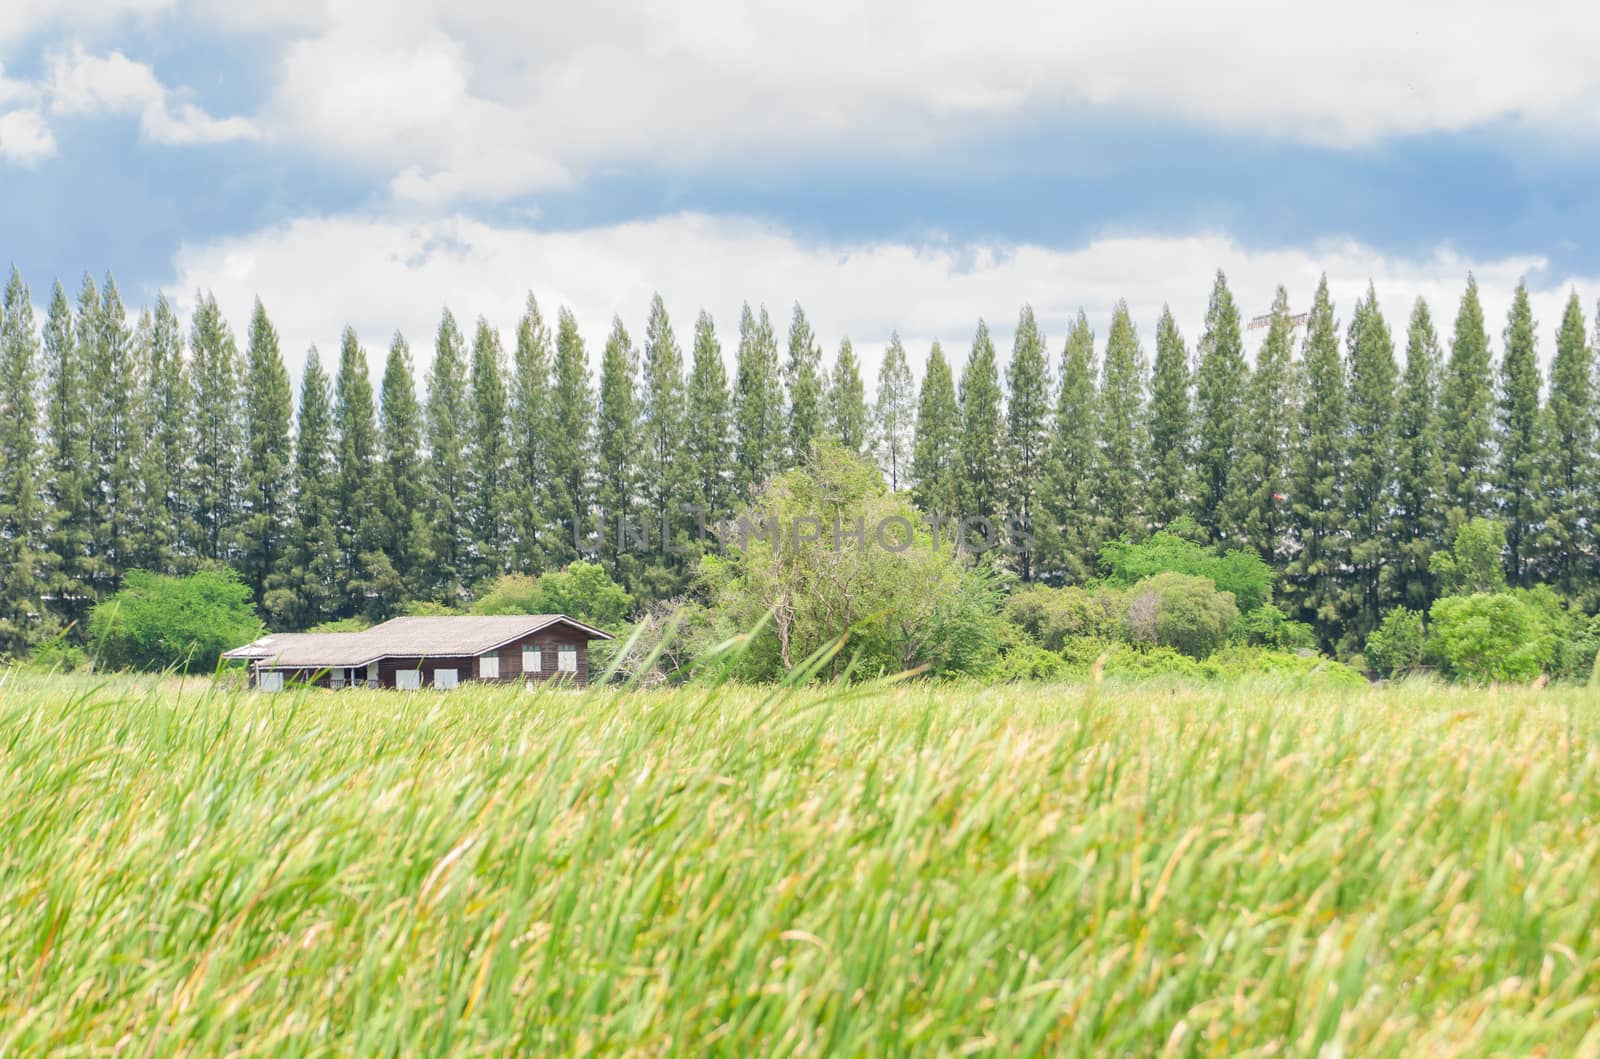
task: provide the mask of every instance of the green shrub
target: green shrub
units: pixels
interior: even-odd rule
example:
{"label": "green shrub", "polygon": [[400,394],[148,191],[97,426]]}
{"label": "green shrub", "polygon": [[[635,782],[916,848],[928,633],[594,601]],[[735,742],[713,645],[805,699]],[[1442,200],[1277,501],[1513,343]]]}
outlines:
{"label": "green shrub", "polygon": [[89,642],[100,663],[108,667],[147,670],[173,667],[187,672],[215,670],[221,652],[253,639],[262,627],[253,609],[250,591],[232,570],[223,569],[203,570],[182,579],[133,570],[125,576],[122,589],[92,609],[89,620]]}
{"label": "green shrub", "polygon": [[1390,611],[1369,637],[1364,650],[1364,658],[1369,667],[1386,676],[1398,670],[1418,665],[1422,659],[1425,632],[1421,613],[1402,607]]}
{"label": "green shrub", "polygon": [[1239,610],[1250,612],[1270,601],[1276,574],[1254,551],[1235,550],[1219,555],[1214,549],[1164,530],[1137,544],[1126,539],[1108,543],[1100,550],[1100,560],[1108,582],[1122,586],[1132,585],[1161,573],[1178,573],[1209,579],[1219,591],[1231,593]]}
{"label": "green shrub", "polygon": [[1291,651],[1298,650],[1314,650],[1316,646],[1315,632],[1309,624],[1291,620],[1275,605],[1268,603],[1240,615],[1231,633],[1233,639],[1247,645]]}
{"label": "green shrub", "polygon": [[1122,606],[1121,593],[1105,587],[1092,591],[1072,586],[1057,588],[1036,585],[1018,590],[1008,598],[1005,608],[1006,617],[1026,632],[1037,644],[1050,651],[1059,651],[1066,640],[1079,637],[1115,635],[1119,630]]}
{"label": "green shrub", "polygon": [[1128,639],[1135,644],[1171,647],[1193,658],[1203,658],[1224,643],[1239,614],[1232,592],[1219,592],[1211,579],[1168,571],[1136,583],[1127,593],[1124,618]]}
{"label": "green shrub", "polygon": [[1537,607],[1513,592],[1483,593],[1449,596],[1435,602],[1430,611],[1430,634],[1424,646],[1424,658],[1439,665],[1451,679],[1480,683],[1495,681],[1527,681],[1539,675],[1553,660],[1558,639]]}
{"label": "green shrub", "polygon": [[518,574],[500,576],[485,587],[471,608],[471,613],[486,615],[521,614],[563,614],[610,632],[620,629],[633,605],[632,596],[597,564],[578,560],[565,568],[534,577]]}
{"label": "green shrub", "polygon": [[39,647],[25,662],[26,669],[39,672],[50,672],[71,673],[83,668],[87,663],[87,655],[80,646],[67,642],[63,637],[59,637]]}
{"label": "green shrub", "polygon": [[1506,547],[1506,531],[1503,523],[1484,518],[1475,518],[1457,528],[1450,551],[1433,553],[1429,565],[1441,594],[1446,596],[1498,592],[1507,587],[1502,558]]}
{"label": "green shrub", "polygon": [[1368,682],[1362,674],[1348,665],[1319,654],[1303,654],[1290,651],[1235,645],[1220,649],[1198,664],[1206,677],[1219,680],[1233,680],[1258,676],[1296,677],[1312,678],[1335,685],[1357,687],[1366,686]]}
{"label": "green shrub", "polygon": [[332,619],[318,624],[305,631],[316,633],[337,633],[360,632],[372,627],[372,621],[362,615],[337,619]]}

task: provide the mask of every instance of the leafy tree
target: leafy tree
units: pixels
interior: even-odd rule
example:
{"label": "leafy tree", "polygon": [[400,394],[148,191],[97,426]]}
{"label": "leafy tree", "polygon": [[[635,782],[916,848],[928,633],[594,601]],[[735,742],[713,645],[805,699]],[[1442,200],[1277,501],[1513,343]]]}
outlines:
{"label": "leafy tree", "polygon": [[321,366],[319,353],[314,345],[307,352],[301,383],[295,447],[294,491],[297,526],[295,533],[294,563],[283,589],[268,592],[264,606],[279,627],[306,629],[332,617],[339,604],[341,567],[336,511],[340,505],[338,471],[335,463],[333,405],[330,380]]}
{"label": "leafy tree", "polygon": [[1397,671],[1417,666],[1421,662],[1425,636],[1422,613],[1403,607],[1399,607],[1387,613],[1380,624],[1367,638],[1363,654],[1368,667],[1388,677]]}
{"label": "leafy tree", "polygon": [[1276,573],[1254,550],[1235,549],[1219,554],[1216,549],[1181,536],[1174,530],[1183,528],[1181,522],[1172,529],[1157,532],[1144,541],[1134,542],[1126,538],[1106,544],[1100,551],[1100,562],[1109,585],[1130,586],[1163,573],[1174,573],[1206,579],[1233,597],[1240,610],[1248,614],[1271,602]]}
{"label": "leafy tree", "polygon": [[198,295],[191,326],[191,341],[194,413],[194,522],[197,533],[193,551],[200,559],[229,562],[234,556],[239,507],[238,488],[242,426],[240,414],[239,359],[235,339],[211,294]]}
{"label": "leafy tree", "polygon": [[790,460],[798,464],[808,458],[812,443],[823,431],[825,413],[823,380],[820,374],[821,348],[798,301],[794,307],[789,334],[788,357],[784,370],[789,400],[788,433]]}
{"label": "leafy tree", "polygon": [[1500,522],[1483,518],[1475,518],[1455,529],[1450,552],[1437,552],[1431,557],[1430,568],[1441,596],[1501,592],[1507,587],[1503,559],[1507,544],[1505,526]]}
{"label": "leafy tree", "polygon": [[862,377],[849,338],[841,340],[830,385],[827,392],[828,424],[831,437],[853,455],[860,456],[866,452],[869,424],[869,415]]}
{"label": "leafy tree", "polygon": [[596,440],[599,476],[596,494],[598,509],[605,521],[600,551],[609,574],[627,583],[631,578],[633,564],[627,552],[639,531],[647,527],[638,504],[639,406],[637,395],[638,358],[620,318],[614,318],[612,328],[602,355]]}
{"label": "leafy tree", "polygon": [[0,310],[0,658],[19,657],[41,640],[45,631],[43,595],[47,586],[46,556],[44,551],[45,509],[35,484],[39,458],[39,411],[36,399],[39,365],[39,349],[30,297],[18,271],[13,267]]}
{"label": "leafy tree", "polygon": [[1493,434],[1489,344],[1475,280],[1470,276],[1455,323],[1455,332],[1442,386],[1439,420],[1439,440],[1444,479],[1443,501],[1447,514],[1448,527],[1452,530],[1471,518],[1488,514]]}
{"label": "leafy tree", "polygon": [[472,536],[469,522],[468,477],[468,431],[473,418],[466,387],[467,373],[465,343],[452,312],[444,310],[436,337],[434,358],[427,382],[426,420],[428,445],[427,494],[433,506],[432,518],[433,596],[441,601],[457,601],[463,596],[471,574]]}
{"label": "leafy tree", "polygon": [[42,338],[47,394],[46,404],[47,464],[46,493],[49,511],[48,558],[52,571],[48,590],[61,625],[81,630],[91,604],[92,544],[93,527],[86,496],[92,485],[86,472],[88,465],[83,377],[72,310],[60,283],[55,283]]}
{"label": "leafy tree", "polygon": [[1399,375],[1389,328],[1379,308],[1374,288],[1370,284],[1364,301],[1358,302],[1348,333],[1350,360],[1348,471],[1344,484],[1346,520],[1351,534],[1349,568],[1346,575],[1347,618],[1342,638],[1345,653],[1355,653],[1366,640],[1394,598],[1394,581],[1391,520],[1396,500],[1396,483],[1394,478],[1396,394]]}
{"label": "leafy tree", "polygon": [[1547,460],[1542,478],[1549,504],[1548,530],[1543,543],[1544,571],[1563,596],[1591,601],[1596,587],[1596,543],[1593,529],[1600,524],[1600,451],[1597,447],[1595,359],[1588,341],[1581,306],[1575,291],[1567,302],[1557,340],[1548,406]]}
{"label": "leafy tree", "polygon": [[732,504],[731,477],[728,470],[732,449],[732,411],[725,366],[711,315],[702,311],[697,318],[688,394],[687,453],[692,463],[694,483],[692,500],[701,510],[708,521],[726,518]]}
{"label": "leafy tree", "polygon": [[641,517],[646,521],[651,539],[657,541],[660,573],[652,579],[661,595],[670,595],[680,587],[687,572],[682,552],[667,550],[670,543],[682,544],[690,529],[681,507],[691,502],[696,468],[685,444],[687,435],[684,412],[686,398],[683,359],[660,295],[652,300],[644,352],[644,388],[640,426],[642,463],[640,481]]}
{"label": "leafy tree", "polygon": [[735,453],[734,487],[736,495],[747,498],[780,468],[787,442],[784,420],[783,399],[776,345],[770,321],[763,306],[758,317],[747,303],[742,310],[733,402],[734,407]]}
{"label": "leafy tree", "polygon": [[1199,349],[1197,380],[1198,447],[1196,461],[1199,476],[1197,521],[1213,533],[1220,531],[1219,519],[1244,448],[1248,368],[1243,354],[1240,317],[1224,275],[1219,269],[1212,292]]}
{"label": "leafy tree", "polygon": [[1290,513],[1288,503],[1290,461],[1294,443],[1296,401],[1291,345],[1292,328],[1287,291],[1279,286],[1273,303],[1267,333],[1248,381],[1245,404],[1247,412],[1240,465],[1230,477],[1219,522],[1225,538],[1254,549],[1270,562],[1284,553]]}
{"label": "leafy tree", "polygon": [[243,407],[243,446],[240,535],[237,568],[257,601],[264,601],[267,590],[282,577],[288,556],[292,526],[292,495],[289,487],[292,462],[291,431],[293,404],[290,380],[280,352],[278,336],[260,301],[256,300],[248,336]]}
{"label": "leafy tree", "polygon": [[935,341],[931,347],[918,400],[918,410],[913,441],[911,466],[912,496],[918,508],[935,516],[948,517],[956,515],[959,507],[960,415],[952,372],[939,343]]}
{"label": "leafy tree", "polygon": [[1165,527],[1181,516],[1192,512],[1194,503],[1193,416],[1189,355],[1169,307],[1165,305],[1156,330],[1156,351],[1151,394],[1150,425],[1150,464],[1146,492],[1148,513],[1155,528]]}
{"label": "leafy tree", "polygon": [[389,582],[392,570],[379,563],[382,544],[387,534],[384,513],[378,508],[377,472],[378,443],[375,407],[366,354],[353,329],[347,326],[342,335],[339,367],[334,382],[333,418],[336,447],[337,502],[335,512],[340,558],[339,575],[343,601],[340,611],[346,616],[365,612],[370,618],[398,593]]}
{"label": "leafy tree", "polygon": [[469,384],[469,400],[472,407],[471,428],[466,457],[467,478],[466,517],[472,539],[469,577],[473,583],[503,571],[508,564],[513,542],[512,509],[517,495],[512,477],[510,440],[508,436],[508,406],[504,375],[504,352],[497,332],[480,316],[475,329]]}
{"label": "leafy tree", "polygon": [[1552,660],[1557,642],[1534,608],[1510,592],[1481,593],[1448,596],[1435,601],[1430,611],[1430,636],[1425,646],[1425,658],[1439,665],[1449,678],[1478,683],[1533,680]]}
{"label": "leafy tree", "polygon": [[254,638],[262,627],[251,606],[251,591],[231,569],[210,568],[182,578],[130,570],[120,591],[94,607],[89,620],[90,641],[103,667],[122,669],[155,670],[172,668],[184,672],[210,672],[216,669],[222,652]]}
{"label": "leafy tree", "polygon": [[1039,528],[1039,567],[1050,579],[1084,580],[1092,571],[1099,538],[1095,517],[1093,483],[1097,457],[1099,408],[1096,399],[1094,336],[1082,309],[1070,327],[1062,355],[1053,428],[1049,439],[1041,498],[1045,515]]}
{"label": "leafy tree", "polygon": [[1429,556],[1444,543],[1444,518],[1440,509],[1444,488],[1443,468],[1440,458],[1436,405],[1439,385],[1440,353],[1427,305],[1420,297],[1415,304],[1408,329],[1407,361],[1395,418],[1395,504],[1389,540],[1395,577],[1394,595],[1408,608],[1422,612],[1434,597],[1428,566]]}
{"label": "leafy tree", "polygon": [[916,408],[916,385],[899,336],[895,333],[891,335],[878,375],[874,422],[875,445],[880,467],[888,478],[891,491],[898,491],[909,481]]}
{"label": "leafy tree", "polygon": [[571,310],[563,307],[558,315],[554,402],[554,427],[549,448],[549,484],[554,531],[547,554],[547,562],[560,563],[576,557],[580,541],[587,532],[592,497],[591,470],[595,400],[590,378],[586,348]]}
{"label": "leafy tree", "polygon": [[1114,311],[1107,344],[1098,402],[1100,410],[1094,493],[1097,515],[1104,526],[1103,537],[1120,531],[1140,536],[1146,527],[1141,516],[1144,456],[1143,433],[1146,416],[1144,355],[1125,301],[1119,301]]}
{"label": "leafy tree", "polygon": [[1545,514],[1545,499],[1542,478],[1546,456],[1540,398],[1541,381],[1536,348],[1535,327],[1525,285],[1518,283],[1504,336],[1505,350],[1499,381],[1496,445],[1495,488],[1500,514],[1506,524],[1506,561],[1513,584],[1527,585],[1532,577],[1538,539],[1542,531]]}
{"label": "leafy tree", "polygon": [[1156,574],[1134,585],[1127,593],[1125,619],[1128,636],[1132,642],[1170,647],[1194,658],[1204,658],[1226,642],[1230,631],[1240,615],[1231,593],[1219,591],[1209,579],[1175,572]]}
{"label": "leafy tree", "polygon": [[536,578],[519,574],[503,575],[495,580],[472,605],[472,613],[486,615],[509,614],[563,614],[607,631],[616,632],[622,628],[633,601],[627,590],[613,580],[600,565],[578,560],[562,569],[544,573]]}
{"label": "leafy tree", "polygon": [[554,422],[551,388],[553,357],[550,334],[533,293],[528,294],[524,312],[518,322],[507,413],[511,460],[509,474],[511,509],[509,514],[513,538],[512,568],[525,572],[540,569],[550,543],[545,539],[549,526],[548,497],[545,485],[550,466],[549,459],[554,440]]}
{"label": "leafy tree", "polygon": [[381,383],[379,408],[380,490],[379,508],[388,514],[386,526],[388,533],[384,548],[407,598],[426,594],[433,588],[427,569],[431,564],[433,528],[430,521],[432,502],[428,494],[430,483],[423,449],[424,413],[416,393],[411,352],[403,336],[397,332],[393,337]]}
{"label": "leafy tree", "polygon": [[1305,358],[1305,390],[1292,478],[1291,505],[1298,550],[1287,566],[1287,579],[1301,619],[1314,626],[1321,644],[1332,645],[1341,630],[1346,608],[1340,584],[1348,557],[1348,529],[1344,505],[1347,474],[1348,399],[1345,366],[1340,354],[1336,323],[1324,276],[1318,287],[1308,325]]}
{"label": "leafy tree", "polygon": [[137,550],[136,564],[143,569],[170,572],[182,565],[184,548],[197,537],[191,507],[193,478],[190,463],[195,443],[193,417],[194,399],[184,362],[181,324],[164,294],[157,300],[145,346],[145,386],[143,397],[147,435],[140,454],[138,472],[145,498],[141,506],[144,518],[142,544]]}
{"label": "leafy tree", "polygon": [[960,458],[961,518],[966,519],[986,519],[996,523],[1002,511],[1003,465],[1001,444],[1002,426],[1002,397],[995,351],[986,323],[980,319],[969,358],[960,382],[961,431],[959,448]]}
{"label": "leafy tree", "polygon": [[1050,382],[1045,344],[1030,306],[1024,306],[1020,312],[1011,360],[1007,370],[1008,399],[1005,436],[1005,486],[1011,523],[1018,533],[1016,565],[1024,582],[1034,579],[1037,565],[1037,547],[1027,542],[1036,535],[1050,439]]}

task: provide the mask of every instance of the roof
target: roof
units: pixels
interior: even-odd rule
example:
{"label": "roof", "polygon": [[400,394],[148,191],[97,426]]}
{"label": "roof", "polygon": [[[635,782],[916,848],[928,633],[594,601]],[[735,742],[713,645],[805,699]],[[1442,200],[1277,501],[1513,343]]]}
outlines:
{"label": "roof", "polygon": [[609,633],[557,613],[553,615],[435,616],[396,618],[360,632],[271,634],[223,654],[223,658],[256,660],[278,668],[360,667],[388,657],[456,657],[480,655],[556,624],[568,625],[594,639],[613,639]]}

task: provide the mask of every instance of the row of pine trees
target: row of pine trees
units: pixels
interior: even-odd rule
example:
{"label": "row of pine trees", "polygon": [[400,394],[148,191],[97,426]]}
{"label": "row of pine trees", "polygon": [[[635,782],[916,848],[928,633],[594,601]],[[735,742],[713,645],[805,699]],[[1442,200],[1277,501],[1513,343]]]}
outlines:
{"label": "row of pine trees", "polygon": [[1518,287],[1495,359],[1475,284],[1469,277],[1446,349],[1421,299],[1406,326],[1403,355],[1370,287],[1342,332],[1324,280],[1302,328],[1280,288],[1254,365],[1244,355],[1240,314],[1220,271],[1193,354],[1169,311],[1155,327],[1153,365],[1124,302],[1115,308],[1103,346],[1080,311],[1055,364],[1031,310],[1023,307],[1005,370],[982,321],[959,375],[936,341],[918,387],[898,336],[889,341],[871,400],[848,339],[829,368],[802,308],[795,306],[784,349],[765,309],[743,309],[731,380],[711,317],[699,314],[686,357],[659,296],[652,302],[641,348],[618,319],[606,339],[596,380],[575,317],[562,308],[552,329],[531,294],[507,351],[497,330],[481,318],[469,338],[446,310],[420,391],[412,349],[396,334],[375,391],[366,350],[347,328],[334,365],[309,350],[296,404],[273,324],[258,301],[240,347],[212,296],[200,296],[186,329],[166,299],[130,319],[113,280],[85,279],[75,305],[57,283],[40,328],[27,287],[13,269],[0,323],[0,654],[16,654],[82,619],[133,568],[179,573],[216,562],[236,568],[275,628],[302,628],[343,616],[385,617],[410,599],[458,603],[489,578],[595,557],[642,599],[670,597],[690,585],[704,517],[725,519],[766,480],[828,439],[879,463],[890,489],[908,490],[921,510],[1014,526],[1016,547],[1000,554],[1022,579],[1072,583],[1092,576],[1103,543],[1184,522],[1220,545],[1255,550],[1283,573],[1285,610],[1312,624],[1327,647],[1356,651],[1389,608],[1431,601],[1428,558],[1468,518],[1494,516],[1507,525],[1507,573],[1515,585],[1543,581],[1590,607],[1600,586],[1599,379],[1576,293],[1557,328],[1549,387],[1544,387],[1528,293]]}

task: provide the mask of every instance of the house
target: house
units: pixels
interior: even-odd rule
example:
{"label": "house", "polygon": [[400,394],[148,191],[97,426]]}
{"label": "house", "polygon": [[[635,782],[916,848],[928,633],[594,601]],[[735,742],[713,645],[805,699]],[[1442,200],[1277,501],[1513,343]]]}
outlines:
{"label": "house", "polygon": [[223,658],[247,662],[251,686],[274,692],[294,683],[336,688],[358,686],[412,690],[424,687],[451,688],[463,681],[510,682],[557,681],[584,686],[589,680],[588,644],[592,640],[614,638],[609,634],[564,615],[540,615],[400,617],[359,632],[271,634],[223,654]]}

